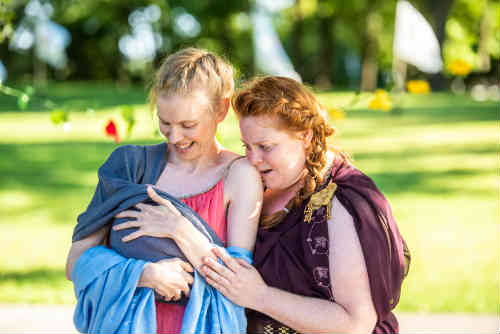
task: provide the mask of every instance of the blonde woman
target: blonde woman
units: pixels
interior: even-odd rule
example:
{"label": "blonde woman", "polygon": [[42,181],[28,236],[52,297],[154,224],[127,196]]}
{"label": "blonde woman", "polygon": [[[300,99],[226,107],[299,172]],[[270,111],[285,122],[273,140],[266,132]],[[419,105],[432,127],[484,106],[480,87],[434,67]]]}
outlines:
{"label": "blonde woman", "polygon": [[[188,48],[173,54],[166,59],[157,73],[150,94],[150,101],[157,111],[160,132],[166,139],[166,143],[152,146],[125,146],[117,149],[99,171],[104,180],[113,180],[115,173],[139,184],[153,184],[157,190],[167,193],[183,202],[198,214],[216,234],[223,245],[238,246],[252,253],[257,230],[262,198],[262,184],[257,172],[247,159],[225,149],[216,139],[217,127],[226,117],[234,87],[232,66],[212,53],[200,49]],[[110,190],[101,182],[88,209],[79,217],[68,258],[66,272],[69,279],[75,279],[71,275],[76,261],[84,251],[108,240],[111,248],[128,257],[158,260],[144,264],[137,286],[154,289],[163,300],[156,300],[157,333],[172,333],[180,331],[185,309],[185,305],[168,302],[180,300],[182,294],[188,295],[193,278],[193,269],[200,269],[202,256],[209,255],[211,246],[205,236],[199,234],[192,224],[185,224],[183,239],[176,239],[172,232],[160,228],[162,224],[155,224],[156,208],[147,204],[136,205],[136,211],[121,212],[117,217],[134,217],[132,221],[110,230],[110,226],[124,220],[105,217],[92,218],[99,207],[93,204],[105,205]],[[173,237],[182,252],[190,263],[177,258],[162,260],[162,244],[158,244],[158,239]],[[119,195],[121,190],[119,182],[114,191]],[[156,193],[149,188],[148,193],[154,197]],[[204,246],[191,248],[191,244]]]}

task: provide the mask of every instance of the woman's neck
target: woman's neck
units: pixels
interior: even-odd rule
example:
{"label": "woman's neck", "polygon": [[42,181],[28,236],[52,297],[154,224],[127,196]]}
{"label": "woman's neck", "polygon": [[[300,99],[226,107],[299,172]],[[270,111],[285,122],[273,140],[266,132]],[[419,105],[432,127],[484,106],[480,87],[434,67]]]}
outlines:
{"label": "woman's neck", "polygon": [[303,176],[296,182],[287,188],[281,189],[267,189],[264,193],[264,205],[262,211],[263,215],[270,215],[283,209],[284,209],[290,200],[295,197],[302,187],[304,182]]}
{"label": "woman's neck", "polygon": [[198,158],[187,160],[182,159],[172,151],[168,151],[167,161],[170,166],[175,168],[181,169],[185,171],[189,174],[197,174],[201,173],[218,165],[220,160],[220,155],[223,150],[222,146],[216,139],[211,146],[206,148],[202,154]]}

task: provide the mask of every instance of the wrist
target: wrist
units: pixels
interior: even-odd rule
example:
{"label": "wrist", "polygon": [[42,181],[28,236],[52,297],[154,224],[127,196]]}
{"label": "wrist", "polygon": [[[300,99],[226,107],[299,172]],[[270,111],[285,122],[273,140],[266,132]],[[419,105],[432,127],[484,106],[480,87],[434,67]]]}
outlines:
{"label": "wrist", "polygon": [[147,263],[146,263],[143,269],[143,271],[139,279],[138,285],[136,286],[141,287],[153,288],[153,283],[152,285],[155,268],[155,263],[149,262]]}
{"label": "wrist", "polygon": [[177,242],[183,240],[184,240],[194,231],[191,229],[196,228],[183,216],[179,218],[179,219],[175,225],[175,227],[172,232],[171,230],[171,234],[169,237],[173,239]]}
{"label": "wrist", "polygon": [[255,297],[252,303],[246,307],[262,313],[266,313],[264,309],[270,299],[270,295],[272,294],[271,288],[266,284],[262,284],[262,286],[257,289],[255,289]]}

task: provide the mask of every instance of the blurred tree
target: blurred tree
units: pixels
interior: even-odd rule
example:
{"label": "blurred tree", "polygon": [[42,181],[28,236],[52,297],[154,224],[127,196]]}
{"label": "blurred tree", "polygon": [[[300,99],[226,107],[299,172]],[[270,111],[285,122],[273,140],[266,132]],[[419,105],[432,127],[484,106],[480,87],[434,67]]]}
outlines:
{"label": "blurred tree", "polygon": [[[39,0],[52,3],[55,11],[52,19],[67,28],[71,33],[72,41],[67,50],[69,59],[68,66],[61,70],[46,68],[48,78],[79,80],[118,80],[122,82],[146,81],[163,56],[184,47],[193,45],[211,50],[226,56],[240,72],[250,77],[254,72],[252,43],[251,8],[255,0],[214,1],[178,0],[132,0],[128,1],[106,0],[69,1],[65,0]],[[353,86],[366,90],[382,87],[389,83],[392,60],[392,44],[396,1],[368,0],[352,0],[340,3],[332,0],[280,0],[281,6],[288,7],[275,17],[274,21],[276,29],[295,67],[305,82],[323,88]],[[410,0],[432,24],[441,44],[445,61],[457,56],[471,63],[474,71],[486,71],[491,60],[499,58],[499,3],[492,0]],[[20,55],[9,49],[9,43],[5,39],[22,19],[25,6],[30,0],[0,0],[0,58],[9,70],[9,80],[32,79],[34,71],[33,51],[29,51]],[[161,37],[154,40],[159,47],[153,58],[138,62],[126,56],[120,48],[120,41],[126,36],[134,37],[131,14],[140,9],[156,5],[161,11],[161,17],[152,23],[152,29]]]}
{"label": "blurred tree", "polygon": [[11,0],[0,0],[0,43],[1,43],[12,34],[13,29],[12,24],[14,17],[14,13],[11,9],[12,3],[11,5]]}
{"label": "blurred tree", "polygon": [[[139,0],[126,1],[110,0],[105,1],[91,0],[80,2],[76,1],[52,0],[51,3],[55,9],[54,20],[71,31],[72,42],[68,49],[69,65],[63,71],[48,70],[48,75],[54,78],[80,80],[92,79],[96,80],[117,79],[125,82],[133,80],[144,80],[149,78],[153,68],[162,56],[185,46],[192,45],[203,47],[227,56],[241,69],[247,71],[252,69],[252,56],[250,38],[250,27],[248,18],[249,6],[248,1],[244,0],[227,2],[211,1],[202,3],[192,0],[181,1]],[[139,8],[145,8],[153,4],[161,8],[161,18],[152,24],[161,36],[162,40],[160,52],[153,62],[147,61],[142,64],[133,63],[120,51],[119,44],[121,38],[130,33],[133,28],[130,15]],[[9,50],[8,43],[1,43],[0,48],[0,57],[15,74],[12,78],[17,78],[33,72],[32,54],[28,53],[21,56]],[[15,15],[14,23],[18,23],[29,0],[21,0],[14,3],[9,15]]]}

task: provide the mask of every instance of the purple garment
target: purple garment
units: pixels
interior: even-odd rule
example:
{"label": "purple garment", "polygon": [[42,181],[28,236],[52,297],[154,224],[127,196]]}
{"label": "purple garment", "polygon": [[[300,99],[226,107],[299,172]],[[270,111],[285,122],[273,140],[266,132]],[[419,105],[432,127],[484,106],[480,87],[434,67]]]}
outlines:
{"label": "purple garment", "polygon": [[[353,218],[365,259],[373,301],[378,318],[374,333],[398,333],[398,321],[391,311],[398,303],[402,281],[407,272],[409,260],[409,253],[403,250],[407,248],[400,234],[388,203],[371,179],[345,161],[334,166],[329,182],[334,182],[338,186],[334,194]],[[307,199],[301,206],[290,212],[282,223],[270,229],[259,229],[257,237],[254,264],[268,285],[296,294],[334,301],[330,277],[328,256],[329,244],[326,205],[312,212],[312,220],[308,223],[304,222],[304,210],[308,202]],[[276,330],[283,325],[260,313],[253,311],[248,311],[249,331],[260,331],[267,326],[271,326]],[[408,255],[408,261],[405,267],[405,255]]]}

